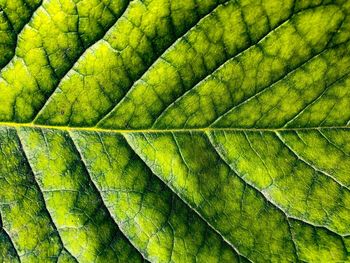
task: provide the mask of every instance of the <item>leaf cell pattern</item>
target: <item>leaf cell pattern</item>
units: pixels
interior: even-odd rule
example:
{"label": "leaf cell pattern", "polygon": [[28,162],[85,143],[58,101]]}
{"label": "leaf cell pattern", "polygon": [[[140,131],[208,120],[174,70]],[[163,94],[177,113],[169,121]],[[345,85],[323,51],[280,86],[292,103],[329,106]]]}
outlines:
{"label": "leaf cell pattern", "polygon": [[184,0],[0,0],[0,262],[324,262],[350,262],[350,2],[346,0]]}

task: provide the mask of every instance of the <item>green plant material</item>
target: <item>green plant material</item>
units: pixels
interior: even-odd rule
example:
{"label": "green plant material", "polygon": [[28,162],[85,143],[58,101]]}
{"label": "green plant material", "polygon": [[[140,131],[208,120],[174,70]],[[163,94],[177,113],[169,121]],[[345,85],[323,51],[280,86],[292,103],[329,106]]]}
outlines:
{"label": "green plant material", "polygon": [[350,2],[346,0],[325,1],[311,0],[132,0],[0,0],[0,262],[281,262],[350,262]]}

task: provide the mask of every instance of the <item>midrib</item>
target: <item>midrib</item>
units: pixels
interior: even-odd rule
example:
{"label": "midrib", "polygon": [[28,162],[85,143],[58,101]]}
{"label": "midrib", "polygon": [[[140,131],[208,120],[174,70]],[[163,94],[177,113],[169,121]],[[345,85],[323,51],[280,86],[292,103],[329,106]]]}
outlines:
{"label": "midrib", "polygon": [[49,129],[67,131],[86,131],[95,132],[118,133],[160,133],[199,132],[229,131],[238,131],[245,132],[243,131],[258,132],[267,132],[290,131],[299,131],[316,130],[320,130],[343,129],[350,130],[350,126],[333,126],[313,127],[277,128],[244,128],[240,127],[224,128],[207,127],[201,128],[194,128],[160,129],[111,129],[95,127],[85,127],[63,126],[43,125],[31,123],[0,122],[0,127],[17,128],[32,128]]}

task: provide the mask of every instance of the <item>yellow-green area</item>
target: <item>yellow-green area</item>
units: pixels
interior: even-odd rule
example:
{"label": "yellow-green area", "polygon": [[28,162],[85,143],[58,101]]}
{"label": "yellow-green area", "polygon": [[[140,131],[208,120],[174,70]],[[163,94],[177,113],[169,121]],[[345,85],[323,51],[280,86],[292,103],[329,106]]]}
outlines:
{"label": "yellow-green area", "polygon": [[0,209],[3,225],[2,256],[25,262],[69,261],[88,262],[137,262],[145,259],[151,262],[295,262],[299,260],[309,262],[349,262],[350,181],[347,175],[350,168],[350,153],[349,128],[329,128],[294,130],[222,130],[216,129],[184,131],[161,130],[157,131],[105,131],[88,129],[66,128],[24,127],[7,125],[0,130],[0,154],[1,168]]}
{"label": "yellow-green area", "polygon": [[350,2],[346,0],[21,0],[0,0],[0,262],[180,262],[229,262],[309,262],[313,263],[350,262]]}

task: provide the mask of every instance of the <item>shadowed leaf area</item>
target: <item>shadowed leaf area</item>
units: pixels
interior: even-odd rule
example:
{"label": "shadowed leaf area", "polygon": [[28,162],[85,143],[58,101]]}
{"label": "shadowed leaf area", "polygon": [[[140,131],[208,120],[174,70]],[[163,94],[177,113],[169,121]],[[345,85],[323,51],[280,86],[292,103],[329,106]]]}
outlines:
{"label": "shadowed leaf area", "polygon": [[350,0],[48,0],[0,0],[0,262],[180,262],[230,263],[267,262],[350,262]]}

